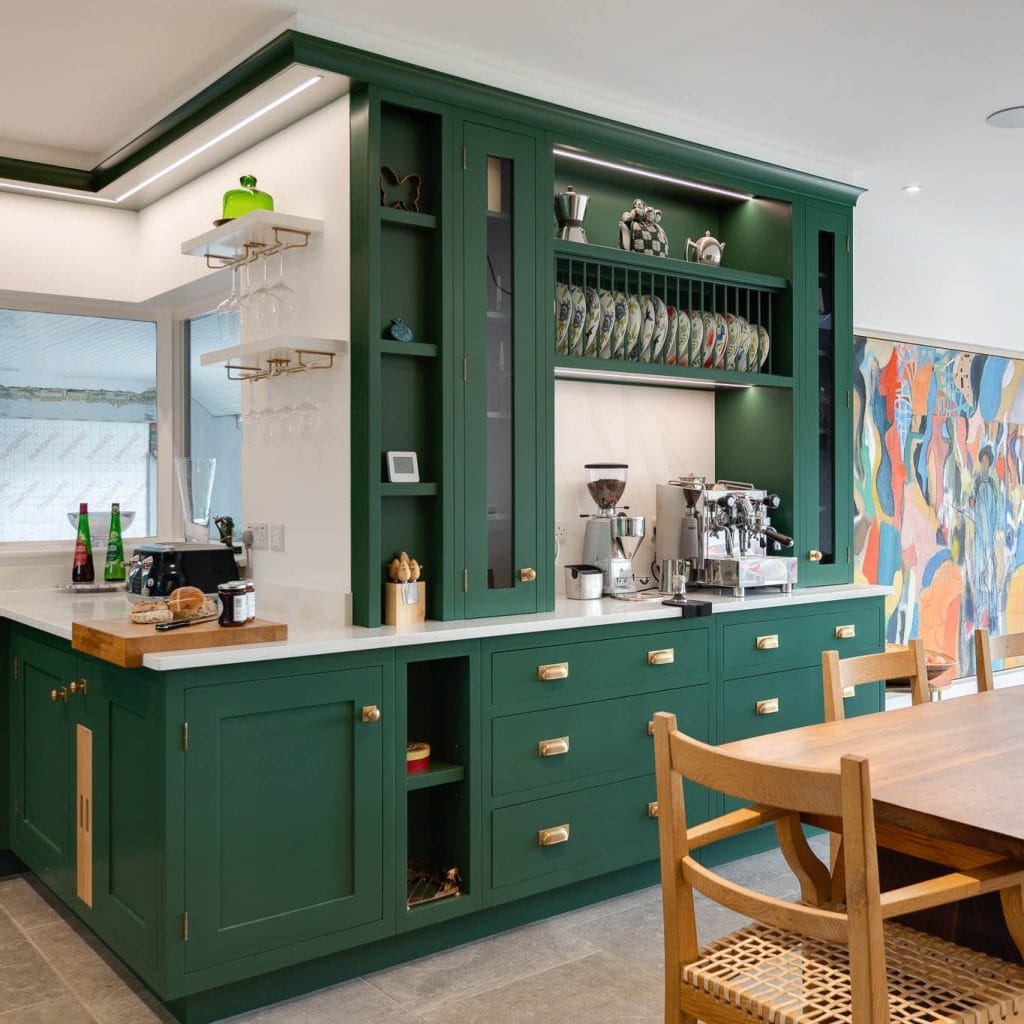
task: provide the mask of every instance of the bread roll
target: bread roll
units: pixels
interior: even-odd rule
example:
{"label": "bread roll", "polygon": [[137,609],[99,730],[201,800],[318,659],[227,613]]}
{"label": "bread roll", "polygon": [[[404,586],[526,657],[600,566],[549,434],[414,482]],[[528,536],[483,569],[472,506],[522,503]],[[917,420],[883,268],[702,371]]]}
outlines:
{"label": "bread roll", "polygon": [[205,597],[202,591],[195,587],[187,586],[175,589],[170,595],[167,602],[170,610],[177,618],[192,617],[200,613],[204,605]]}
{"label": "bread roll", "polygon": [[151,600],[135,603],[129,612],[129,617],[133,622],[143,624],[150,624],[169,621],[173,618],[173,614],[164,601]]}

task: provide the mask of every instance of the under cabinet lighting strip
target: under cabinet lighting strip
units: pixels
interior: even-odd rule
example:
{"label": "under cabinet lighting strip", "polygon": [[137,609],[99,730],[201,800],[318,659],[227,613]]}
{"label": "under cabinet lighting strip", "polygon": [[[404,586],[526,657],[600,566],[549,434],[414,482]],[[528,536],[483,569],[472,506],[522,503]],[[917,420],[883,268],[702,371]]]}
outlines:
{"label": "under cabinet lighting strip", "polygon": [[666,387],[701,389],[705,390],[723,388],[748,390],[754,385],[719,381],[712,379],[688,378],[621,371],[556,366],[554,372],[556,378],[631,384],[652,385]]}
{"label": "under cabinet lighting strip", "polygon": [[577,151],[556,147],[552,151],[553,155],[589,164],[625,172],[655,180],[740,200],[748,201],[753,199],[754,195],[708,185],[695,181],[662,174],[631,165],[600,159]]}
{"label": "under cabinet lighting strip", "polygon": [[13,190],[49,196],[54,196],[66,199],[84,200],[101,203],[116,204],[117,200],[76,191],[53,189],[43,187],[23,185],[3,180],[0,184],[0,189],[7,190]]}

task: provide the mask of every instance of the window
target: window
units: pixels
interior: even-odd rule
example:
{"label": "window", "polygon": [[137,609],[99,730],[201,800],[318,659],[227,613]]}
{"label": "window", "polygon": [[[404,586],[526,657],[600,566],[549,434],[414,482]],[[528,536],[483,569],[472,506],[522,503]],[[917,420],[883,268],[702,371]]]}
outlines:
{"label": "window", "polygon": [[[239,423],[241,386],[238,382],[229,380],[222,364],[202,366],[200,361],[202,354],[237,343],[237,316],[227,323],[219,325],[213,312],[186,320],[185,331],[188,355],[188,429],[186,433],[187,454],[193,457],[217,459],[212,502],[212,518],[230,516],[234,524],[234,538],[239,541],[242,529],[241,432]],[[211,525],[212,539],[217,540],[218,530]],[[223,338],[221,330],[226,328],[228,336]]]}
{"label": "window", "polygon": [[0,309],[0,542],[74,540],[75,528],[67,518],[85,500],[93,513],[108,514],[112,502],[120,502],[125,536],[150,536],[156,533],[157,500],[156,419],[157,326],[153,321]]}

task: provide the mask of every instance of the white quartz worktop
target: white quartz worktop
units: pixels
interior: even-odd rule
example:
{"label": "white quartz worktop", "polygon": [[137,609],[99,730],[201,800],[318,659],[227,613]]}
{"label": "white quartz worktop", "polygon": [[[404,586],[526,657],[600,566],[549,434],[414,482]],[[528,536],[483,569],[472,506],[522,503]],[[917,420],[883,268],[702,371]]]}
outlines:
{"label": "white quartz worktop", "polygon": [[[148,654],[143,659],[144,667],[163,671],[273,660],[295,657],[339,653],[518,634],[531,634],[569,628],[679,619],[680,610],[662,605],[660,596],[650,600],[625,602],[608,598],[589,601],[559,599],[551,612],[449,622],[430,621],[418,626],[370,628],[295,621],[287,615],[272,617],[289,623],[289,639],[282,642]],[[0,591],[0,616],[69,640],[72,622],[124,616],[128,613],[124,594],[75,595],[55,590]],[[776,591],[754,592],[742,599],[701,591],[691,596],[711,601],[713,614],[740,611],[754,611],[831,601],[888,595],[891,587],[867,585],[848,585],[797,590],[787,595]]]}

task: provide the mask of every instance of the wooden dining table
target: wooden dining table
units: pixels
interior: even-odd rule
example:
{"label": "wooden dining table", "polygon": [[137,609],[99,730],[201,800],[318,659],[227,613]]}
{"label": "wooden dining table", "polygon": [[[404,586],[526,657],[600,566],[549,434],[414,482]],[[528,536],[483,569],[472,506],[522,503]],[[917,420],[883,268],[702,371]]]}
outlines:
{"label": "wooden dining table", "polygon": [[[845,754],[864,755],[869,763],[883,890],[942,873],[952,867],[973,867],[1001,858],[1024,858],[1024,685],[784,731],[729,743],[723,749],[746,758],[818,769],[836,768]],[[1021,962],[1021,955],[1006,926],[998,897],[980,897],[913,917],[912,924],[970,946]],[[809,819],[809,823],[827,827],[829,823]]]}

